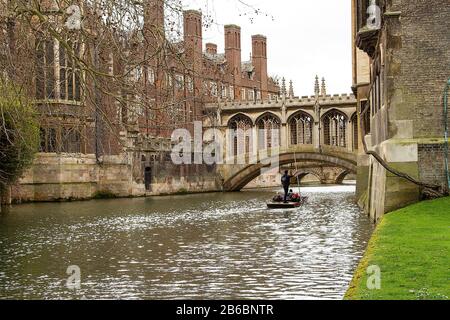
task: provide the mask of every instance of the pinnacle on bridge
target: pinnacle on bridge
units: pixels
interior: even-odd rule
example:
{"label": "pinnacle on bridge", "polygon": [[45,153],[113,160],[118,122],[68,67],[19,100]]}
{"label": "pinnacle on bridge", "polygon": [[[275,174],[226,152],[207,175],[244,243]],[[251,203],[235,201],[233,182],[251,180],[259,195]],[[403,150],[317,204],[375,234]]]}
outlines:
{"label": "pinnacle on bridge", "polygon": [[284,77],[282,78],[282,82],[281,93],[283,97],[285,97],[287,93],[286,88],[286,81]]}
{"label": "pinnacle on bridge", "polygon": [[321,94],[322,96],[326,96],[326,84],[324,76],[322,79],[321,90]]}
{"label": "pinnacle on bridge", "polygon": [[315,82],[315,95],[318,96],[320,95],[320,90],[319,79],[318,75],[316,75]]}
{"label": "pinnacle on bridge", "polygon": [[293,82],[294,81],[290,80],[289,93],[289,97],[292,98],[294,97],[294,91]]}

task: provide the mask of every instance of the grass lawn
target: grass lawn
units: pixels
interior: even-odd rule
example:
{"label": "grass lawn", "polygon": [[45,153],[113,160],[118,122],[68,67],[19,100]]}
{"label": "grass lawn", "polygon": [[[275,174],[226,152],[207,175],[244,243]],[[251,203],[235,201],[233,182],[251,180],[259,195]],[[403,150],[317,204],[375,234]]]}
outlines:
{"label": "grass lawn", "polygon": [[[450,197],[436,200],[419,203],[386,215],[377,228],[369,244],[368,249],[355,274],[354,278],[345,298],[351,300],[416,300],[420,299],[433,300],[449,299],[450,295]],[[367,285],[368,276],[367,271],[369,266],[378,266],[381,271],[381,290],[368,290]]]}

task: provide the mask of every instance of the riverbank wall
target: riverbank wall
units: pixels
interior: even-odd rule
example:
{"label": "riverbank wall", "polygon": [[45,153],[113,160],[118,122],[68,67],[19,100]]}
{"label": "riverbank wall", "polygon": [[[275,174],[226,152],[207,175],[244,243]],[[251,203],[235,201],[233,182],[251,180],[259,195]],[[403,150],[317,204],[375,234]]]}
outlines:
{"label": "riverbank wall", "polygon": [[170,194],[208,192],[221,191],[221,180],[213,166],[199,165],[175,165],[166,157],[155,158],[150,162],[144,161],[132,154],[124,154],[117,156],[103,156],[98,161],[94,155],[66,155],[43,153],[37,155],[32,166],[28,169],[18,183],[11,188],[11,199],[13,203],[87,200],[92,198],[113,197],[133,197],[154,196]]}

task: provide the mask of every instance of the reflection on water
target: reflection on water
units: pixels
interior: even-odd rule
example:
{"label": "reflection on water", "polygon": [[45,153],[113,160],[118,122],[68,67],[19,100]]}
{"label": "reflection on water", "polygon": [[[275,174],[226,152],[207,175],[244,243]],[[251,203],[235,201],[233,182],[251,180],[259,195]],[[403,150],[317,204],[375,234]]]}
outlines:
{"label": "reflection on water", "polygon": [[[352,186],[324,188],[307,188],[303,190],[309,197],[309,203],[302,208],[284,211],[265,209],[265,202],[273,196],[274,191],[248,191],[239,193],[180,196],[146,199],[132,199],[53,204],[35,204],[16,206],[9,215],[0,217],[0,298],[51,299],[75,299],[83,297],[90,299],[165,299],[174,298],[199,299],[287,299],[318,298],[339,299],[343,297],[354,270],[365,249],[372,230],[371,224],[354,203]],[[67,266],[76,265],[81,268],[81,289],[75,293],[66,288]]]}

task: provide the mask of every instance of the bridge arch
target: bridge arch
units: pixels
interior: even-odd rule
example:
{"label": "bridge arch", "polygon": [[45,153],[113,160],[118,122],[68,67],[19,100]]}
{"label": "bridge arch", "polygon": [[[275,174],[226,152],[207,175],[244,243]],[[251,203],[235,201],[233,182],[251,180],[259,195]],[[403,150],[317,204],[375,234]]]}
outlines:
{"label": "bridge arch", "polygon": [[309,175],[311,175],[318,179],[320,182],[322,179],[322,177],[318,174],[312,170],[308,170],[304,169],[306,170],[300,170],[300,172],[297,172],[295,175],[296,179],[298,176],[298,178],[300,182],[306,177]]}
{"label": "bridge arch", "polygon": [[342,184],[346,177],[351,174],[353,173],[355,173],[347,170],[343,172],[336,178],[336,184]]}
{"label": "bridge arch", "polygon": [[357,167],[356,159],[344,157],[346,156],[341,157],[331,153],[317,153],[313,152],[295,153],[289,152],[280,155],[279,157],[274,157],[271,159],[267,159],[264,163],[260,162],[246,166],[230,177],[231,178],[226,179],[223,186],[225,191],[239,191],[256,178],[261,175],[262,169],[271,167],[267,163],[277,163],[276,160],[280,160],[278,162],[280,166],[305,161],[310,161],[328,164],[342,168],[352,173],[356,173]]}

